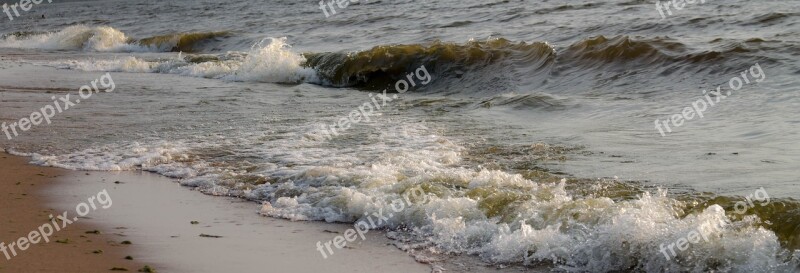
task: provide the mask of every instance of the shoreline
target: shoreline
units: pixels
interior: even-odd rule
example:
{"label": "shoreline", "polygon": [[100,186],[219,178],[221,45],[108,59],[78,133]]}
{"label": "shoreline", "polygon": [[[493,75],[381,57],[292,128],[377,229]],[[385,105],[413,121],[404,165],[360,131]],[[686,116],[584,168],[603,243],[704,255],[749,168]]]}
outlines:
{"label": "shoreline", "polygon": [[[75,205],[106,189],[113,204],[106,209],[98,208],[65,229],[53,235],[54,240],[69,238],[69,244],[54,243],[39,244],[11,260],[12,264],[0,263],[0,272],[109,272],[112,267],[124,268],[133,273],[147,265],[159,272],[249,272],[268,268],[293,272],[431,272],[430,265],[418,262],[407,253],[393,246],[383,231],[372,231],[366,235],[366,240],[354,242],[324,259],[315,247],[318,241],[324,242],[344,233],[352,224],[294,221],[261,216],[258,212],[261,205],[254,202],[231,197],[209,196],[181,186],[173,180],[159,175],[141,171],[109,172],[89,172],[65,170],[32,165],[23,157],[1,153],[0,174],[15,178],[2,184],[12,195],[16,180],[28,180],[35,185],[36,194],[2,201],[17,204],[18,209],[4,210],[7,219],[27,217],[30,221],[0,227],[3,240],[10,240],[34,229],[47,221],[47,214],[42,214],[45,208],[50,213],[69,211],[70,215],[75,215]],[[101,234],[83,234],[97,229]],[[102,254],[93,254],[96,249],[104,250]],[[124,260],[125,256],[132,256],[134,260]]]}
{"label": "shoreline", "polygon": [[[144,267],[143,261],[125,259],[136,247],[122,244],[118,236],[113,235],[114,231],[83,221],[83,216],[80,221],[71,224],[49,236],[49,242],[44,242],[42,238],[35,239],[38,243],[29,245],[21,252],[16,244],[16,256],[9,250],[10,260],[0,253],[0,272],[109,272],[113,268],[124,268],[134,272]],[[26,237],[41,226],[50,222],[49,215],[56,216],[65,211],[49,204],[52,196],[47,192],[56,182],[70,171],[53,168],[30,165],[25,158],[4,153],[0,154],[0,176],[5,177],[0,184],[0,190],[6,198],[0,198],[0,213],[3,223],[0,227],[0,240],[8,245],[22,237]],[[73,215],[75,203],[71,205]]]}

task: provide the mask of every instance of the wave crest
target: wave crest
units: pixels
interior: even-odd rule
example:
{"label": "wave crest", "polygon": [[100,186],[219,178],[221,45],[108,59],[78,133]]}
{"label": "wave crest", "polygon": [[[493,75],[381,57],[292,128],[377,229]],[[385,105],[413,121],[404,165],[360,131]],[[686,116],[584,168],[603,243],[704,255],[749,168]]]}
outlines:
{"label": "wave crest", "polygon": [[137,40],[129,37],[121,31],[109,26],[90,27],[83,25],[73,25],[56,32],[15,32],[4,35],[0,41],[0,47],[13,48],[28,48],[58,50],[78,50],[94,52],[167,52],[172,51],[193,52],[199,50],[202,44],[211,40],[232,36],[229,32],[213,32],[179,33],[149,37]]}
{"label": "wave crest", "polygon": [[308,59],[306,66],[311,67],[318,71],[320,75],[334,86],[350,86],[363,87],[369,89],[382,89],[395,81],[404,77],[410,71],[424,65],[439,75],[451,75],[459,77],[468,71],[474,71],[502,63],[526,63],[533,66],[551,60],[555,55],[555,51],[549,44],[540,42],[530,43],[521,42],[517,43],[504,39],[493,39],[485,41],[471,41],[464,44],[447,43],[439,41],[434,42],[428,45],[417,44],[376,46],[368,50],[351,53],[315,53],[305,54]]}
{"label": "wave crest", "polygon": [[219,56],[201,55],[187,55],[179,54],[173,58],[166,59],[148,60],[137,57],[116,58],[112,60],[74,60],[55,63],[57,67],[87,71],[130,72],[139,73],[154,73],[173,74],[196,77],[220,79],[230,81],[264,82],[275,83],[295,83],[310,82],[315,83],[319,81],[315,70],[301,66],[307,60],[300,54],[293,52],[284,37],[266,39],[256,44],[247,52],[230,52]]}
{"label": "wave crest", "polygon": [[65,50],[104,51],[141,51],[137,46],[128,44],[129,39],[124,33],[114,28],[105,26],[95,27],[89,27],[82,25],[77,25],[68,27],[57,32],[43,33],[36,34],[28,33],[13,33],[5,36],[0,43],[0,47],[15,48],[31,48],[57,50]]}

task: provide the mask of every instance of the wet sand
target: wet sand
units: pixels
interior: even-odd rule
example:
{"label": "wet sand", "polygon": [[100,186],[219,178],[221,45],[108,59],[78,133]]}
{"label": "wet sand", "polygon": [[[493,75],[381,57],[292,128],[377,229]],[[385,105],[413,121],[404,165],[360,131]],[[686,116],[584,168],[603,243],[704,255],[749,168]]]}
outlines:
{"label": "wet sand", "polygon": [[[133,246],[121,244],[124,239],[117,235],[115,230],[91,223],[83,218],[63,229],[53,233],[48,244],[42,241],[23,251],[16,249],[17,255],[9,260],[0,252],[0,272],[109,272],[113,268],[124,268],[134,272],[143,267],[143,262],[133,256],[134,260],[126,260],[126,256],[132,255]],[[3,196],[0,200],[0,240],[8,245],[35,230],[43,224],[50,222],[49,215],[57,216],[65,210],[51,205],[47,202],[53,197],[48,190],[55,184],[57,179],[62,178],[68,171],[52,168],[39,167],[27,164],[27,159],[10,155],[3,152],[0,155],[0,192]],[[70,205],[73,215],[76,202]],[[87,217],[93,217],[90,213]],[[13,255],[9,249],[9,255]]]}

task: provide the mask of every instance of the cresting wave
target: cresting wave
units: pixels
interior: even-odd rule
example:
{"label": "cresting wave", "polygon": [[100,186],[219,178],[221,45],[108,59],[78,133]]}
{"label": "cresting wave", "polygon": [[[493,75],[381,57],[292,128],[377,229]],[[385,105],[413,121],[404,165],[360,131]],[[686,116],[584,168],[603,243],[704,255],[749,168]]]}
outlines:
{"label": "cresting wave", "polygon": [[141,39],[133,43],[155,49],[160,51],[183,52],[192,52],[201,51],[202,47],[202,43],[217,39],[223,39],[231,36],[231,33],[227,32],[203,32],[199,33],[185,33],[164,35]]}
{"label": "cresting wave", "polygon": [[382,89],[390,82],[403,77],[408,69],[424,65],[441,77],[459,81],[480,79],[484,82],[509,79],[537,80],[542,81],[555,78],[553,72],[568,70],[587,70],[602,71],[651,68],[665,66],[695,66],[700,63],[714,64],[735,59],[750,59],[749,53],[758,52],[759,41],[749,41],[733,45],[727,44],[718,50],[694,52],[685,44],[666,38],[637,39],[627,36],[608,37],[598,36],[579,41],[560,50],[545,42],[515,42],[501,38],[491,39],[484,41],[470,41],[464,44],[447,43],[439,41],[427,44],[377,46],[368,50],[350,53],[308,53],[306,66],[312,67],[333,85],[359,87],[373,90]]}
{"label": "cresting wave", "polygon": [[296,83],[305,82],[316,83],[320,82],[316,72],[312,69],[301,66],[306,61],[303,56],[291,51],[283,38],[270,38],[256,44],[247,52],[230,52],[220,55],[193,55],[185,56],[181,53],[171,58],[165,59],[148,60],[131,56],[112,60],[74,61],[62,61],[54,63],[57,67],[90,71],[128,72],[141,73],[161,73],[197,77],[220,79],[230,81],[266,82],[275,83]]}
{"label": "cresting wave", "polygon": [[4,35],[0,43],[0,47],[13,48],[29,48],[55,50],[77,50],[97,52],[171,52],[191,52],[199,50],[202,43],[231,36],[230,32],[217,32],[183,33],[163,35],[140,39],[130,38],[124,33],[112,27],[103,26],[91,27],[80,25],[75,25],[56,32],[17,32]]}
{"label": "cresting wave", "polygon": [[472,71],[489,70],[507,65],[515,65],[538,69],[550,63],[556,55],[554,48],[547,43],[537,42],[529,44],[524,42],[517,43],[504,39],[490,39],[485,41],[470,41],[464,44],[447,43],[438,41],[427,45],[416,44],[404,45],[377,46],[369,50],[351,53],[312,53],[306,54],[308,61],[305,65],[316,70],[334,86],[350,86],[363,87],[369,89],[381,89],[400,78],[404,77],[410,69],[423,65],[434,73],[445,77],[460,78],[466,73]]}

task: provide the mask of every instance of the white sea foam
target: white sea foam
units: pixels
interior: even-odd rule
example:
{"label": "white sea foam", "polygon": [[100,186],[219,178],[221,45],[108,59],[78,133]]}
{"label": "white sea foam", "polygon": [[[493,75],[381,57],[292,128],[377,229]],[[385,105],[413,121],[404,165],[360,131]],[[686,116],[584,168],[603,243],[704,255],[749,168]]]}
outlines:
{"label": "white sea foam", "polygon": [[82,25],[76,25],[68,27],[56,32],[19,36],[21,35],[10,35],[0,41],[0,47],[11,48],[29,48],[59,50],[77,50],[103,52],[141,52],[152,51],[150,48],[128,43],[129,39],[124,33],[111,27],[104,26],[94,27],[90,27]]}
{"label": "white sea foam", "polygon": [[237,81],[262,82],[315,82],[319,81],[315,70],[300,66],[307,60],[301,55],[291,51],[285,37],[280,38],[270,38],[253,45],[242,62],[236,67],[235,71],[225,76],[225,79]]}
{"label": "white sea foam", "polygon": [[[181,52],[171,58],[151,60],[130,56],[120,58],[58,61],[49,64],[59,67],[88,71],[147,73],[162,73],[236,81],[282,83],[298,83],[305,82],[316,83],[320,81],[316,70],[302,66],[306,60],[303,55],[292,51],[285,37],[279,38],[267,38],[255,44],[246,52],[233,51],[220,55],[218,59],[200,62],[190,62],[184,59]],[[114,28],[105,26],[93,27],[74,25],[55,32],[25,35],[15,34],[9,35],[0,41],[0,47],[9,48],[28,48],[58,50],[79,50],[93,52],[164,52],[163,46],[146,46],[133,41],[122,32]]]}
{"label": "white sea foam", "polygon": [[295,83],[308,82],[315,83],[320,81],[315,70],[301,65],[306,61],[302,55],[292,51],[285,38],[269,38],[254,45],[249,52],[230,52],[221,55],[216,59],[197,63],[189,62],[179,53],[168,59],[148,60],[138,57],[129,56],[123,58],[92,60],[79,60],[59,61],[50,64],[57,67],[88,71],[176,74],[186,76],[219,79],[229,81],[264,82],[277,83]]}

